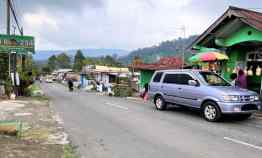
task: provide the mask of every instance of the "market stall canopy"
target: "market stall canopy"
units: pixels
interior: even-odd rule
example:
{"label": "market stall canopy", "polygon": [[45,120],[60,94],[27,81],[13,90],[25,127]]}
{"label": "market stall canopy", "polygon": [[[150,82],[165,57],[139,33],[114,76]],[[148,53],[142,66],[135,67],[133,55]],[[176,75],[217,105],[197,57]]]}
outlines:
{"label": "market stall canopy", "polygon": [[203,62],[216,61],[227,60],[229,59],[228,56],[222,53],[214,52],[206,52],[202,53],[199,53],[193,56],[188,60],[193,63],[199,62]]}

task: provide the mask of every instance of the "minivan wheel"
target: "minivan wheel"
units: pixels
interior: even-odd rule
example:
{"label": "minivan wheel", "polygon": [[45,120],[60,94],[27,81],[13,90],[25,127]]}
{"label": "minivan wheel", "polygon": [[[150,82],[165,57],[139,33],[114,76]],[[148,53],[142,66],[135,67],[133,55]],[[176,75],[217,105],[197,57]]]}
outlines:
{"label": "minivan wheel", "polygon": [[216,103],[212,102],[206,102],[205,104],[204,102],[203,109],[203,115],[206,120],[211,122],[215,122],[219,120],[221,117],[221,112],[219,108],[217,107]]}
{"label": "minivan wheel", "polygon": [[157,96],[155,99],[155,106],[157,110],[166,110],[166,103],[163,97],[161,96]]}

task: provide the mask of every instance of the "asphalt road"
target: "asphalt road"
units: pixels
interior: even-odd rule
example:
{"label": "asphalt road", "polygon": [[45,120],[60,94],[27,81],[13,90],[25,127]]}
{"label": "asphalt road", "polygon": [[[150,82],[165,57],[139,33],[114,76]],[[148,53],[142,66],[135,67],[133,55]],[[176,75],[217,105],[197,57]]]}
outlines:
{"label": "asphalt road", "polygon": [[101,96],[94,93],[80,92],[70,92],[62,85],[52,83],[41,85],[46,94],[50,96],[52,105],[54,109],[60,116],[63,119],[65,128],[71,137],[73,142],[77,145],[82,157],[87,158],[174,158],[262,158],[262,119],[254,117],[245,121],[240,121],[228,119],[218,123],[209,123],[200,117],[198,112],[190,111],[179,108],[173,108],[165,112],[156,111],[152,103],[142,103],[136,100]]}

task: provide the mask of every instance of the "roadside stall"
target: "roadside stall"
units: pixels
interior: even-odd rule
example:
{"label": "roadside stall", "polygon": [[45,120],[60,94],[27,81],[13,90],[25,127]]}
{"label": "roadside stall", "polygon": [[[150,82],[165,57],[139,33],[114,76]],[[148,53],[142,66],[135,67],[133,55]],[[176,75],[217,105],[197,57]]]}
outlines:
{"label": "roadside stall", "polygon": [[222,67],[224,62],[229,59],[228,56],[222,53],[214,52],[205,52],[203,53],[199,53],[191,57],[189,60],[194,65],[200,66],[200,69],[205,70],[207,70],[215,72],[219,74],[223,73],[222,72]]}

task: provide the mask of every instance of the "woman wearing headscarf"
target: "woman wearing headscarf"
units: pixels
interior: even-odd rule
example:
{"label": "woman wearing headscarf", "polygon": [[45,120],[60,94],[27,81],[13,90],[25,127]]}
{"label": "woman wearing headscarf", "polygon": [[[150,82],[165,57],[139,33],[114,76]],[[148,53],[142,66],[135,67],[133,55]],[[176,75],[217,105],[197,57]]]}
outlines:
{"label": "woman wearing headscarf", "polygon": [[241,88],[247,89],[247,81],[246,76],[243,70],[241,68],[238,72],[238,76],[236,81],[236,85]]}

